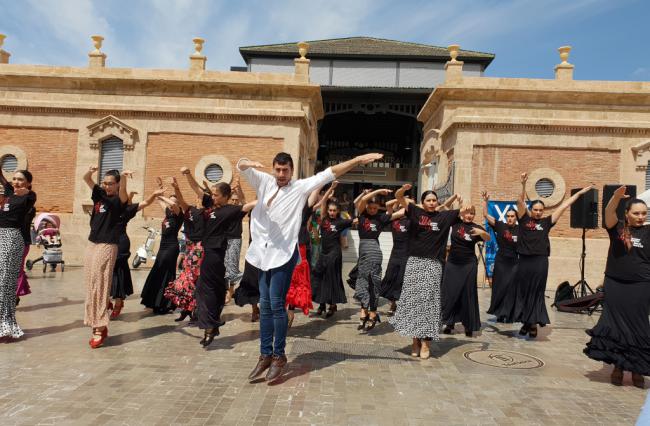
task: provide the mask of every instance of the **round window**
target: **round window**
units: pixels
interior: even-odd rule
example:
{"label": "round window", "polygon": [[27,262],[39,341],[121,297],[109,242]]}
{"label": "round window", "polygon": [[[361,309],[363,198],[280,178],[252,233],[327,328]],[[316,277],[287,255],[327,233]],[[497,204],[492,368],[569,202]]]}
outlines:
{"label": "round window", "polygon": [[215,183],[221,180],[223,176],[223,169],[220,165],[212,163],[206,167],[204,174],[207,180],[212,183]]}
{"label": "round window", "polygon": [[555,183],[551,180],[546,178],[542,178],[535,183],[535,189],[539,196],[543,198],[547,198],[551,196],[554,192],[555,188]]}
{"label": "round window", "polygon": [[9,154],[2,157],[0,165],[1,169],[5,172],[12,173],[16,171],[18,167],[18,159],[13,155]]}

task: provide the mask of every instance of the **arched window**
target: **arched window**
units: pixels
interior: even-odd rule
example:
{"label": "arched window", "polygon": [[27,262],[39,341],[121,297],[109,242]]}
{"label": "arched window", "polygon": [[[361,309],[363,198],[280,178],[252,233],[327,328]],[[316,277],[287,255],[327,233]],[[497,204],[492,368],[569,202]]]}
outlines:
{"label": "arched window", "polygon": [[99,173],[98,179],[101,180],[107,171],[115,169],[121,172],[123,169],[124,145],[122,140],[116,137],[111,137],[101,142],[101,151]]}

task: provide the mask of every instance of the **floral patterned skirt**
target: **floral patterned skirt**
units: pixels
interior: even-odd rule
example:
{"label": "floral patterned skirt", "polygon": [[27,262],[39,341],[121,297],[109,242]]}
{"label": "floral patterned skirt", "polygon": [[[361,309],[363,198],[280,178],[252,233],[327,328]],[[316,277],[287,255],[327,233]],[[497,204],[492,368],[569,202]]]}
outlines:
{"label": "floral patterned skirt", "polygon": [[169,283],[165,290],[164,296],[168,299],[175,305],[182,310],[193,311],[196,307],[196,301],[194,296],[196,283],[199,277],[201,264],[203,260],[203,250],[201,242],[188,242],[186,246],[186,254],[183,261],[183,270],[175,281]]}

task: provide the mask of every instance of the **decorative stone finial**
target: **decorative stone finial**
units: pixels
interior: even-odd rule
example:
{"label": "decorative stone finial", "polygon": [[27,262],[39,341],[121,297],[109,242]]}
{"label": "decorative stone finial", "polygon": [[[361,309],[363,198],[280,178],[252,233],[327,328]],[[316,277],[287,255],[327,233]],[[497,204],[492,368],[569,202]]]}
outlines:
{"label": "decorative stone finial", "polygon": [[309,45],[308,43],[303,41],[304,42],[301,42],[297,43],[298,49],[300,56],[301,59],[305,59],[309,49]]}
{"label": "decorative stone finial", "polygon": [[457,62],[457,59],[456,59],[458,55],[460,47],[458,44],[452,44],[447,47],[448,50],[451,58],[451,62]]}
{"label": "decorative stone finial", "polygon": [[571,46],[562,46],[558,48],[558,52],[560,53],[561,64],[564,65],[568,64],[568,60],[570,52],[572,48]]}
{"label": "decorative stone finial", "polygon": [[2,49],[3,44],[6,37],[6,35],[4,34],[0,34],[0,64],[8,64],[9,62],[10,53]]}
{"label": "decorative stone finial", "polygon": [[103,43],[104,37],[100,35],[95,35],[91,36],[91,38],[93,40],[93,44],[95,48],[95,50],[90,53],[97,54],[101,54],[101,48]]}
{"label": "decorative stone finial", "polygon": [[199,37],[194,37],[193,40],[195,51],[192,56],[196,56],[198,57],[203,56],[202,52],[203,48],[203,45],[205,41],[204,39]]}

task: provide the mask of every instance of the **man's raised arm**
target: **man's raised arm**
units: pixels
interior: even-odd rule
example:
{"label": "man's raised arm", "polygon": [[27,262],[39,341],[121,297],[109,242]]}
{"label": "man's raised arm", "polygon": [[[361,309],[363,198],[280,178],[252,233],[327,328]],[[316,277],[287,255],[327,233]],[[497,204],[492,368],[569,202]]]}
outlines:
{"label": "man's raised arm", "polygon": [[383,154],[377,153],[371,153],[358,156],[352,159],[338,164],[331,167],[333,173],[335,178],[338,178],[343,175],[347,173],[357,166],[368,164],[380,159],[383,158]]}

